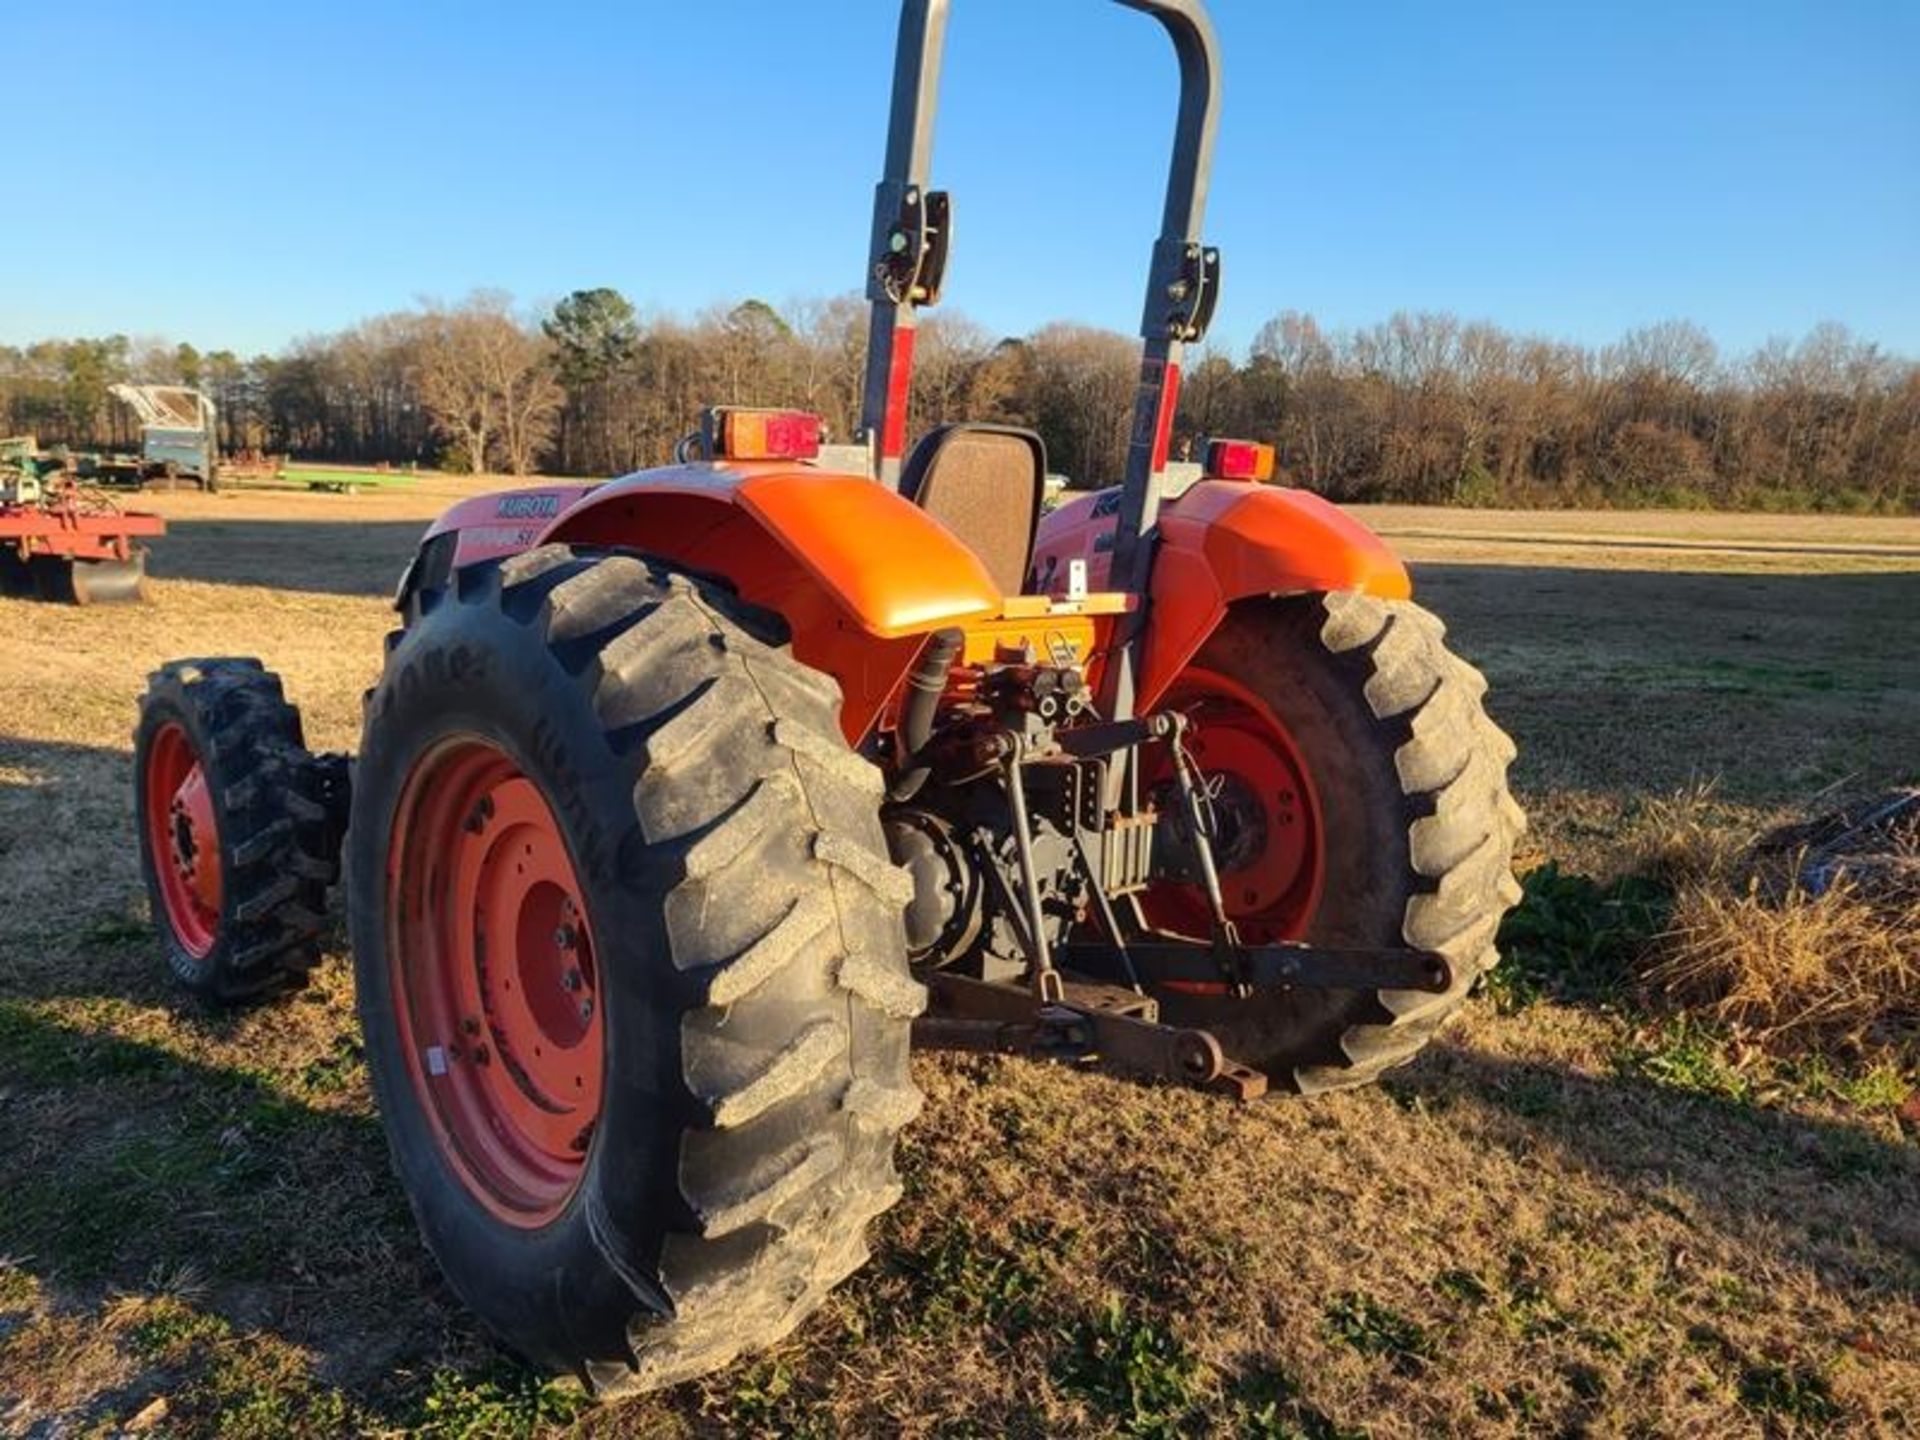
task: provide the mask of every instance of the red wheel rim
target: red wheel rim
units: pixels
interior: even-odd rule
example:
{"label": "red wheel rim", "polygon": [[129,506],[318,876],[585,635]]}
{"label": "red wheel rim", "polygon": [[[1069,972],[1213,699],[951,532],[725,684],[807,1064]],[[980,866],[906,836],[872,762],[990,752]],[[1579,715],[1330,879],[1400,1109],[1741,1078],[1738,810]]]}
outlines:
{"label": "red wheel rim", "polygon": [[[1323,811],[1309,772],[1291,735],[1266,702],[1235,680],[1214,672],[1190,668],[1179,678],[1165,703],[1190,717],[1187,749],[1210,789],[1218,791],[1214,805],[1223,831],[1216,852],[1226,910],[1247,944],[1269,943],[1303,937],[1317,908],[1324,879]],[[1141,897],[1148,920],[1156,926],[1186,935],[1205,936],[1210,928],[1206,895],[1197,884],[1159,883]],[[1163,750],[1149,751],[1143,779],[1154,790],[1172,784],[1172,767]],[[1200,990],[1225,988],[1197,985],[1178,988]]]}
{"label": "red wheel rim", "polygon": [[544,1224],[564,1208],[580,1181],[603,1092],[604,1028],[592,931],[580,886],[559,825],[538,789],[498,747],[475,737],[447,741],[421,758],[406,781],[393,826],[388,865],[388,942],[392,995],[412,1083],[443,1151],[471,1194],[498,1218],[526,1228]]}
{"label": "red wheel rim", "polygon": [[167,722],[155,732],[149,744],[144,780],[144,806],[147,846],[157,880],[165,920],[178,942],[196,959],[205,958],[218,939],[223,891],[217,825],[204,771],[189,735],[179,722]]}

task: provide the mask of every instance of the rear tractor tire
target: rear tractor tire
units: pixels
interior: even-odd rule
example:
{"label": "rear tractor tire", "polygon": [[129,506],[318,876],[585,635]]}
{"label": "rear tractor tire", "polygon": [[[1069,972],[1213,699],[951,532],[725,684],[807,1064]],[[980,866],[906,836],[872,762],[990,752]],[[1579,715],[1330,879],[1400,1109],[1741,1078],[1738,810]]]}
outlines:
{"label": "rear tractor tire", "polygon": [[[1418,947],[1443,954],[1453,977],[1446,992],[1299,989],[1241,999],[1217,987],[1172,987],[1160,997],[1166,1020],[1211,1028],[1229,1054],[1264,1071],[1279,1089],[1308,1093],[1358,1086],[1415,1057],[1498,957],[1494,939],[1502,916],[1519,898],[1511,856],[1526,823],[1506,784],[1514,746],[1483,710],[1484,678],[1445,647],[1442,622],[1418,605],[1346,591],[1237,604],[1162,703],[1188,711],[1197,724],[1190,750],[1217,792],[1216,813],[1226,818],[1218,855],[1228,910],[1248,943],[1301,940],[1332,947]],[[1145,897],[1150,919],[1188,933],[1204,933],[1206,911],[1195,887],[1166,885]]]}
{"label": "rear tractor tire", "polygon": [[250,658],[171,661],[150,677],[134,736],[135,800],[141,864],[155,926],[170,970],[181,986],[210,1001],[235,1005],[273,998],[304,986],[318,958],[328,887],[337,874],[338,764],[305,751],[299,714],[284,698],[279,678]]}
{"label": "rear tractor tire", "polygon": [[865,1225],[898,1197],[894,1139],[921,1104],[907,1068],[910,1023],[925,995],[908,973],[901,913],[909,882],[890,862],[879,822],[882,776],[842,739],[837,686],[791,657],[778,621],[709,586],[630,556],[550,545],[420,586],[368,705],[347,848],[358,997],[374,1088],[396,1168],[428,1245],[454,1291],[509,1344],[538,1365],[575,1374],[599,1396],[691,1378],[781,1338],[866,1258]]}

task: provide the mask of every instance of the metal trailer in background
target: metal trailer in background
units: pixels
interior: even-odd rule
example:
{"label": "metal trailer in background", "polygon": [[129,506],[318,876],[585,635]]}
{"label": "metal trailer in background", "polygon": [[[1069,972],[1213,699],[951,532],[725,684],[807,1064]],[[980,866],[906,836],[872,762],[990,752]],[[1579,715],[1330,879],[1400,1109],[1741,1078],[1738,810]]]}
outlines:
{"label": "metal trailer in background", "polygon": [[185,479],[210,492],[219,488],[219,453],[215,406],[211,399],[199,391],[182,386],[114,384],[109,393],[132,409],[141,421],[141,444],[134,483],[144,486],[164,481],[171,489]]}
{"label": "metal trailer in background", "polygon": [[302,486],[309,491],[353,495],[363,488],[382,488],[411,485],[418,478],[414,466],[397,467],[387,466],[359,467],[287,461],[275,471],[274,478],[282,483]]}
{"label": "metal trailer in background", "polygon": [[183,481],[210,492],[219,488],[220,466],[215,404],[199,391],[182,386],[117,384],[108,387],[110,395],[133,411],[140,423],[140,443],[137,452],[75,450],[65,445],[32,452],[31,457],[42,473],[63,472],[85,485],[121,488],[177,488]]}

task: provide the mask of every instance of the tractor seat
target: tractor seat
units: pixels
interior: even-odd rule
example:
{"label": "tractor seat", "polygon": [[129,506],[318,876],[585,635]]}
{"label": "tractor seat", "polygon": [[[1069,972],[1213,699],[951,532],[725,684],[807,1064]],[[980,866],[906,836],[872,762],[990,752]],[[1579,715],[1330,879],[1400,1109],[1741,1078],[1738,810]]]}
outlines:
{"label": "tractor seat", "polygon": [[1029,570],[1044,491],[1046,464],[1044,441],[1033,431],[989,424],[955,423],[939,426],[922,437],[904,463],[899,487],[903,496],[932,516],[973,550],[1004,595],[1021,594]]}

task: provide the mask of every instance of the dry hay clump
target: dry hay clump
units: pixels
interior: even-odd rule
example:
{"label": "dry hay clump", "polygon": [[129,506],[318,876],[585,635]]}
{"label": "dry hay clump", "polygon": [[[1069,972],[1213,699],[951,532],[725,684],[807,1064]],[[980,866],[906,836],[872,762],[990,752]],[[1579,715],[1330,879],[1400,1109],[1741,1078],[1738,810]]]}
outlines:
{"label": "dry hay clump", "polygon": [[1656,944],[1646,979],[1656,991],[1713,1017],[1756,1043],[1778,1051],[1824,1049],[1912,1058],[1920,1049],[1920,789],[1873,797],[1807,821],[1780,827],[1747,846],[1729,845],[1698,820],[1698,804],[1678,801],[1648,857],[1674,887],[1670,923]]}

